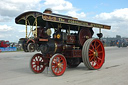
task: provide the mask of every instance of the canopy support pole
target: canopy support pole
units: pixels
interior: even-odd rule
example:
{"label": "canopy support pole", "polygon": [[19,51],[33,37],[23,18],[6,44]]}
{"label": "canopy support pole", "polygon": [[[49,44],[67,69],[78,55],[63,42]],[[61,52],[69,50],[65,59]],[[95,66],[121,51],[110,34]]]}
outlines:
{"label": "canopy support pole", "polygon": [[27,37],[27,19],[25,20],[26,28],[26,39]]}
{"label": "canopy support pole", "polygon": [[101,33],[101,28],[99,28],[99,33]]}
{"label": "canopy support pole", "polygon": [[36,39],[37,37],[37,18],[35,18],[36,28]]}

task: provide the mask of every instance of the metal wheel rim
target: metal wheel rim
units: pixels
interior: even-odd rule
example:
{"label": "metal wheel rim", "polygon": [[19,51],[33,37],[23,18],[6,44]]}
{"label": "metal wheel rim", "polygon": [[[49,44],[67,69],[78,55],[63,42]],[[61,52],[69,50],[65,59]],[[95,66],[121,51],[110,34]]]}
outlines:
{"label": "metal wheel rim", "polygon": [[66,60],[64,56],[60,54],[55,54],[55,56],[54,54],[50,60],[50,69],[55,76],[60,76],[65,72],[67,64],[66,65]]}
{"label": "metal wheel rim", "polygon": [[82,55],[83,61],[86,66],[90,69],[97,69],[101,68],[104,62],[105,56],[105,52],[104,47],[102,43],[99,39],[89,39],[85,44],[84,48],[82,49],[85,49],[85,53],[84,51],[83,53],[84,50],[82,50]]}
{"label": "metal wheel rim", "polygon": [[34,73],[39,73],[43,72],[43,71],[45,68],[44,61],[45,61],[42,55],[38,53],[39,54],[36,54],[32,57],[30,65],[31,65],[31,68]]}
{"label": "metal wheel rim", "polygon": [[34,43],[30,43],[29,42],[28,47],[29,52],[34,52],[35,51],[35,47]]}
{"label": "metal wheel rim", "polygon": [[90,45],[89,50],[89,59],[91,66],[92,66],[96,69],[102,68],[101,67],[103,64],[105,56],[104,49],[104,48],[101,42],[99,41],[101,40],[96,39],[98,40],[93,40]]}

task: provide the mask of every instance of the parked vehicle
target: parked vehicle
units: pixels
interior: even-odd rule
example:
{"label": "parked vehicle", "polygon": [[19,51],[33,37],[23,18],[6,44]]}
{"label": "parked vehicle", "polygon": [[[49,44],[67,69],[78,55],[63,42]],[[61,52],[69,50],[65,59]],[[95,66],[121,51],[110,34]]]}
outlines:
{"label": "parked vehicle", "polygon": [[0,47],[4,47],[4,48],[9,46],[9,44],[10,46],[9,41],[0,40]]}
{"label": "parked vehicle", "polygon": [[119,39],[121,40],[117,40],[117,47],[120,47],[118,48],[123,47],[127,47],[127,45],[128,45],[126,40],[124,39]]}

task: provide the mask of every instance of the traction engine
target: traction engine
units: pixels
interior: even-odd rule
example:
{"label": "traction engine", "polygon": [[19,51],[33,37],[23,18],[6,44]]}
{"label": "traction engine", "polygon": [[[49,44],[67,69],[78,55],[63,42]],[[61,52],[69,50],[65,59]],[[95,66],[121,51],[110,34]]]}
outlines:
{"label": "traction engine", "polygon": [[[104,62],[105,58],[105,52],[104,47],[100,39],[103,35],[101,32],[101,28],[104,29],[110,29],[111,27],[107,25],[97,24],[95,23],[78,20],[79,19],[69,16],[52,13],[53,12],[49,9],[46,9],[43,13],[39,12],[33,11],[26,12],[16,17],[15,22],[18,24],[22,24],[26,26],[26,38],[22,38],[23,44],[22,42],[24,49],[28,48],[28,49],[33,51],[33,48],[35,51],[35,47],[39,49],[42,52],[35,54],[31,59],[31,63],[30,61],[31,68],[34,73],[40,73],[44,71],[45,67],[49,67],[50,70],[53,75],[58,76],[62,75],[65,71],[67,67],[72,68],[73,68],[77,67],[82,61],[88,69],[100,69],[102,66]],[[32,29],[30,32],[34,31],[33,35],[34,35],[32,39],[28,37],[27,32],[27,25],[36,27],[35,29],[31,28]],[[99,28],[100,30],[98,34],[97,33],[98,38],[92,38],[92,37],[94,33],[92,27]],[[28,44],[29,41],[33,41],[35,43],[33,44]],[[53,31],[55,32],[51,33],[51,30]]]}

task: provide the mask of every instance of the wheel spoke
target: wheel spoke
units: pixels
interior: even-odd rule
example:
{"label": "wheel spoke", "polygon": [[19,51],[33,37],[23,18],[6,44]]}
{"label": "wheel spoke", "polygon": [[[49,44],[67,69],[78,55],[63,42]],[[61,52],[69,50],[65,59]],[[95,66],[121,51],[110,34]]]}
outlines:
{"label": "wheel spoke", "polygon": [[40,72],[40,64],[38,67],[38,68]]}
{"label": "wheel spoke", "polygon": [[96,48],[96,50],[102,45],[99,44]]}
{"label": "wheel spoke", "polygon": [[59,63],[56,61],[57,62],[53,61],[52,65],[55,66]]}
{"label": "wheel spoke", "polygon": [[102,59],[98,57],[96,58],[101,61]]}
{"label": "wheel spoke", "polygon": [[57,73],[59,73],[59,68],[57,68]]}
{"label": "wheel spoke", "polygon": [[89,54],[89,56],[93,56],[93,54]]}
{"label": "wheel spoke", "polygon": [[98,54],[104,53],[103,52],[103,51],[99,51]]}
{"label": "wheel spoke", "polygon": [[42,70],[43,66],[39,65],[40,71]]}
{"label": "wheel spoke", "polygon": [[58,60],[58,63],[60,63],[62,59],[60,57]]}
{"label": "wheel spoke", "polygon": [[63,71],[61,66],[59,69],[60,73],[61,72]]}
{"label": "wheel spoke", "polygon": [[93,50],[89,49],[89,51],[94,52]]}
{"label": "wheel spoke", "polygon": [[90,45],[93,49],[94,50],[95,49],[93,45],[92,44]]}
{"label": "wheel spoke", "polygon": [[38,66],[36,64],[36,71],[38,71]]}
{"label": "wheel spoke", "polygon": [[61,72],[63,70],[62,66],[61,68],[60,66]]}
{"label": "wheel spoke", "polygon": [[94,41],[94,47],[96,50],[96,41]]}
{"label": "wheel spoke", "polygon": [[89,62],[90,61],[94,60],[94,56],[91,58],[89,58]]}
{"label": "wheel spoke", "polygon": [[52,68],[57,68],[57,66],[52,66]]}

